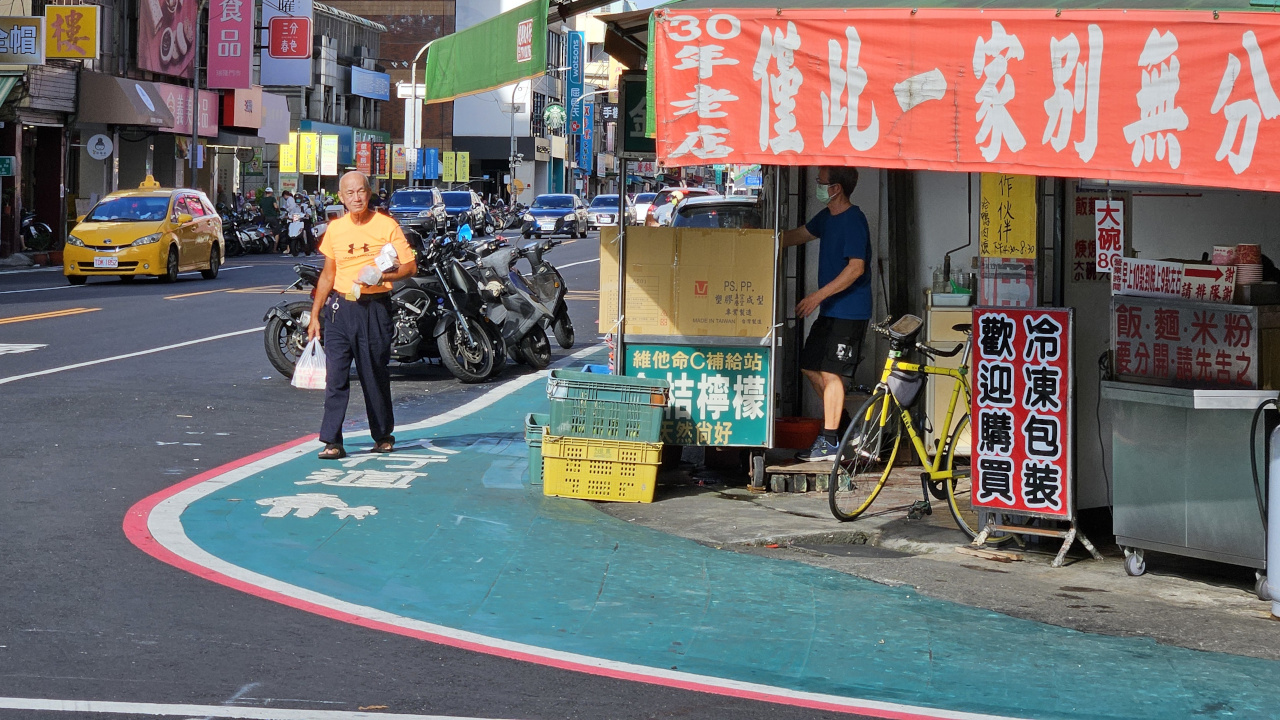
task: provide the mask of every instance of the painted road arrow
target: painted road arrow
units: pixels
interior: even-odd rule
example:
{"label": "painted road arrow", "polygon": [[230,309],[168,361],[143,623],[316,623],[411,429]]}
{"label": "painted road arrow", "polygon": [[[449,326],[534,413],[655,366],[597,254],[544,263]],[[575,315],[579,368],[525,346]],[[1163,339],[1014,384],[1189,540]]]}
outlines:
{"label": "painted road arrow", "polygon": [[123,528],[133,543],[154,557],[213,581],[305,611],[374,629],[490,654],[588,673],[699,691],[886,718],[1178,718],[1228,712],[1234,717],[1272,717],[1280,702],[1280,662],[1161,646],[1148,639],[1093,635],[924,597],[911,587],[891,587],[814,566],[722,551],[621,521],[582,501],[545,497],[527,479],[522,419],[528,411],[546,411],[544,375],[530,375],[504,384],[453,411],[397,430],[398,452],[375,457],[368,436],[347,440],[352,455],[340,463],[318,461],[315,438],[304,438],[200,475],[141,501],[128,514]]}

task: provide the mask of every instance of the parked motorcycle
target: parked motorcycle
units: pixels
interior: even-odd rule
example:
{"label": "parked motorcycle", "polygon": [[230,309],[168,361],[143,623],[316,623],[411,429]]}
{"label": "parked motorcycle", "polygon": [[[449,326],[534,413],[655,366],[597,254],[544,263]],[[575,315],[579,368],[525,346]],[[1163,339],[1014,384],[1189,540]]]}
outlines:
{"label": "parked motorcycle", "polygon": [[312,298],[304,301],[282,301],[268,310],[263,319],[267,323],[264,332],[264,343],[267,356],[273,367],[287,378],[292,378],[296,363],[307,343],[307,328],[310,321],[312,303],[321,269],[308,264],[294,264],[293,269],[299,278],[282,292],[286,292],[300,286],[311,288]]}
{"label": "parked motorcycle", "polygon": [[531,271],[529,283],[542,303],[552,310],[552,318],[545,323],[552,331],[562,349],[571,349],[575,343],[575,333],[566,303],[567,285],[557,268],[545,259],[545,253],[563,242],[549,239],[527,245],[522,250],[522,255],[529,263]]}
{"label": "parked motorcycle", "polygon": [[301,254],[312,255],[312,243],[310,230],[311,220],[303,211],[290,213],[287,219],[286,234],[287,245],[292,256],[296,257]]}
{"label": "parked motorcycle", "polygon": [[543,304],[534,290],[515,267],[515,261],[523,255],[520,248],[500,247],[486,253],[481,246],[475,271],[481,280],[486,298],[486,316],[499,328],[507,346],[515,350],[515,357],[536,369],[542,369],[551,363],[551,350],[544,326],[553,317],[552,310]]}
{"label": "parked motorcycle", "polygon": [[35,251],[44,251],[49,250],[53,243],[53,231],[47,224],[37,221],[35,211],[26,210],[22,212],[21,225],[21,235],[25,249]]}

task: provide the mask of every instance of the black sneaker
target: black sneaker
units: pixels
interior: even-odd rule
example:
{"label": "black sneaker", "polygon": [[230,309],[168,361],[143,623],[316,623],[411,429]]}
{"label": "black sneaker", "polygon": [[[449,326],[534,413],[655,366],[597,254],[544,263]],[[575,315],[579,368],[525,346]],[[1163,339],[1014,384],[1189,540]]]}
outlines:
{"label": "black sneaker", "polygon": [[824,435],[819,435],[811,447],[809,451],[798,453],[795,458],[802,462],[810,462],[833,461],[837,459],[838,455],[838,447],[828,441]]}

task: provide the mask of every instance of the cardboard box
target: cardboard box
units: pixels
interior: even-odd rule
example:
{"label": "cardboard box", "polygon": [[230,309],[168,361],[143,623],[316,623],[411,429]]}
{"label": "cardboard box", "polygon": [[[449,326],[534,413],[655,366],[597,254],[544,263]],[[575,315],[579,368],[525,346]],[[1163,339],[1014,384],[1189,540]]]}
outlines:
{"label": "cardboard box", "polygon": [[[774,322],[774,236],[771,230],[686,229],[637,227],[628,229],[626,334],[640,335],[765,337]],[[616,326],[618,270],[616,228],[604,228],[601,235],[600,291],[599,320],[602,334]]]}

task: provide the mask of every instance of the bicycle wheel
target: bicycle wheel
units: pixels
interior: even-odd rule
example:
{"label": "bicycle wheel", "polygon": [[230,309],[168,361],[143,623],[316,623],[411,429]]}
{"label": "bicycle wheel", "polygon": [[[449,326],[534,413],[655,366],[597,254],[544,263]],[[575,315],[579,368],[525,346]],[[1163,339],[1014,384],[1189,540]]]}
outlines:
{"label": "bicycle wheel", "polygon": [[862,514],[876,498],[893,467],[902,437],[899,407],[887,390],[879,387],[854,416],[841,441],[839,448],[839,460],[834,464],[829,480],[829,504],[834,517],[842,521],[850,521]]}
{"label": "bicycle wheel", "polygon": [[[970,539],[974,538],[982,529],[989,512],[972,506],[972,489],[973,475],[969,457],[956,454],[957,444],[970,421],[970,416],[967,412],[953,430],[947,442],[945,450],[948,454],[944,467],[953,473],[952,479],[946,482],[946,497],[951,514],[957,525]],[[1012,535],[997,534],[988,537],[986,545],[1003,545],[1015,539]],[[998,513],[996,517],[997,522],[1005,522]]]}

